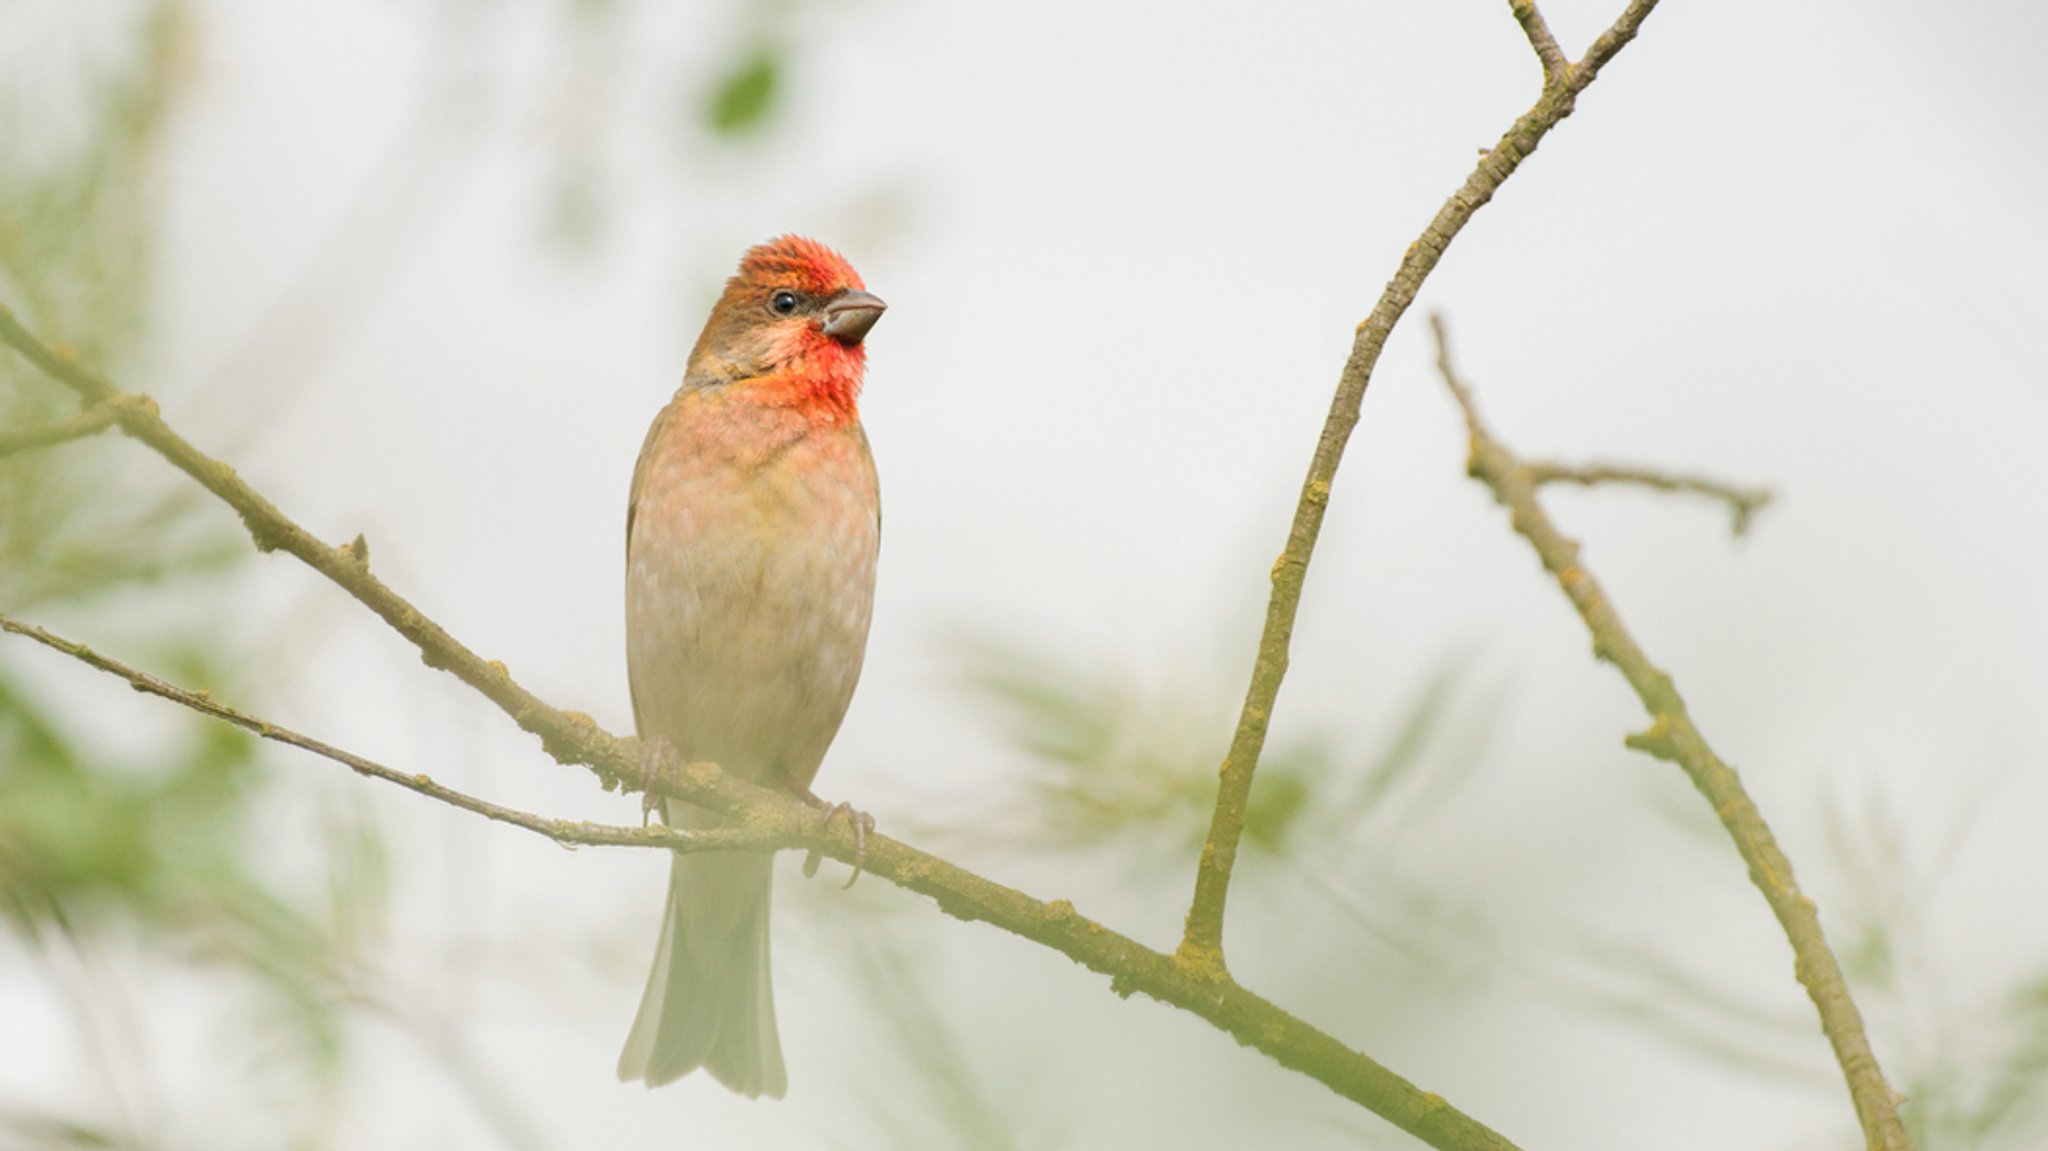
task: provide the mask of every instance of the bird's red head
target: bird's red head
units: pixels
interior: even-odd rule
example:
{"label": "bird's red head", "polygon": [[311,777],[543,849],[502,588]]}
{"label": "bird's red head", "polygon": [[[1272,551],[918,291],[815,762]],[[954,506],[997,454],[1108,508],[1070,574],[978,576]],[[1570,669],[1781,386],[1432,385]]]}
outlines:
{"label": "bird's red head", "polygon": [[790,234],[749,249],[727,285],[692,353],[686,383],[703,386],[750,382],[763,401],[799,406],[822,418],[853,418],[864,368],[864,337],[885,309],[883,302],[867,292],[860,276],[836,251],[814,240]]}
{"label": "bird's red head", "polygon": [[758,287],[786,287],[826,297],[845,290],[863,290],[865,285],[860,276],[838,252],[815,240],[798,235],[786,235],[750,248],[744,255],[733,283],[745,282]]}

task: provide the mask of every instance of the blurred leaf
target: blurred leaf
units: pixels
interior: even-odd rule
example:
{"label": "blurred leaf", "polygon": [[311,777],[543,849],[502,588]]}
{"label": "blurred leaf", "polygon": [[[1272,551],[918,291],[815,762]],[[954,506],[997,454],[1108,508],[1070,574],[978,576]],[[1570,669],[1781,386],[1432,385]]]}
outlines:
{"label": "blurred leaf", "polygon": [[1900,976],[1900,936],[1916,937],[1933,876],[1920,874],[1907,853],[1903,826],[1884,796],[1872,786],[1855,804],[1834,795],[1822,806],[1831,858],[1843,881],[1843,897],[1834,901],[1833,918],[1844,925],[1838,932],[1837,955],[1847,974],[1859,983],[1878,989],[1894,989]]}
{"label": "blurred leaf", "polygon": [[[1063,665],[1019,648],[986,641],[960,645],[964,673],[974,693],[994,710],[1012,740],[1027,755],[1025,784],[1031,796],[1029,838],[1040,848],[1162,845],[1179,857],[1200,848],[1215,798],[1216,767],[1228,742],[1231,708],[1225,701],[1172,693],[1148,699],[1112,675]],[[1319,745],[1301,743],[1273,747],[1265,757],[1248,804],[1245,841],[1253,848],[1269,852],[1283,851],[1312,795],[1311,779],[1328,776],[1333,758]]]}
{"label": "blurred leaf", "polygon": [[[160,150],[193,58],[193,19],[184,3],[165,0],[138,8],[130,44],[109,61],[77,44],[64,46],[82,59],[60,92],[0,83],[0,136],[15,145],[0,150],[0,298],[47,338],[70,346],[81,362],[116,369],[146,337],[156,251],[157,178]],[[232,547],[231,519],[188,484],[155,498],[113,494],[118,475],[107,461],[134,448],[110,437],[0,458],[0,593],[15,611],[50,601],[74,601],[182,574],[220,569],[226,557],[246,555],[247,547]],[[76,398],[11,353],[0,354],[0,427],[48,422],[77,411]]]}
{"label": "blurred leaf", "polygon": [[842,951],[852,955],[862,998],[880,1024],[879,1036],[909,1074],[893,1073],[866,1094],[877,1127],[887,1134],[885,1140],[850,1143],[858,1147],[1006,1149],[1059,1146],[1071,1141],[1067,1135],[1046,1132],[1047,1109],[1025,1103],[1031,1092],[1008,1080],[999,1089],[975,1071],[975,1056],[963,1042],[932,993],[926,961],[916,952],[894,941],[894,937],[862,926],[867,921],[846,919],[850,937]]}
{"label": "blurred leaf", "polygon": [[[1227,747],[1237,706],[1222,690],[1195,683],[1145,695],[1114,674],[1061,663],[1017,645],[984,640],[959,644],[959,662],[974,694],[993,711],[1012,743],[1025,753],[1030,826],[1020,831],[1046,850],[1072,846],[1163,846],[1180,857],[1201,847],[1215,802],[1216,766]],[[1457,660],[1433,673],[1401,709],[1395,733],[1369,765],[1352,771],[1320,736],[1267,744],[1248,804],[1244,839],[1249,848],[1271,855],[1287,854],[1305,835],[1324,845],[1343,844],[1384,852],[1404,829],[1417,825],[1473,774],[1484,757],[1503,695],[1497,689],[1469,699]]]}
{"label": "blurred leaf", "polygon": [[1399,718],[1382,751],[1362,771],[1341,773],[1329,802],[1321,805],[1316,817],[1330,837],[1386,851],[1409,829],[1421,825],[1477,773],[1484,760],[1506,695],[1497,685],[1474,696],[1466,687],[1465,658],[1453,656],[1427,676],[1396,712]]}
{"label": "blurred leaf", "polygon": [[[0,86],[0,131],[18,145],[0,150],[0,277],[16,310],[45,323],[64,320],[74,325],[59,338],[75,341],[80,358],[101,363],[144,331],[156,224],[151,175],[173,103],[190,68],[192,19],[184,4],[165,0],[142,9],[129,55],[106,65],[95,61],[80,69],[72,91],[54,94]],[[84,127],[60,139],[51,134],[70,122]]]}
{"label": "blurred leaf", "polygon": [[1988,1066],[1989,1080],[1978,1103],[1958,1134],[1981,1137],[1995,1131],[2040,1125],[2048,1084],[2048,973],[2014,990],[1999,1013],[2006,1049]]}
{"label": "blurred leaf", "polygon": [[362,800],[361,792],[350,792],[353,801],[327,809],[323,823],[324,860],[327,882],[326,927],[335,944],[355,951],[384,934],[392,894],[389,853],[383,830]]}
{"label": "blurred leaf", "polygon": [[1456,664],[1446,664],[1425,681],[1408,707],[1393,737],[1375,761],[1360,774],[1352,793],[1352,806],[1361,812],[1378,807],[1396,788],[1420,775],[1432,742],[1453,702],[1461,674]]}
{"label": "blurred leaf", "polygon": [[705,106],[706,125],[718,136],[736,138],[756,133],[766,127],[775,108],[782,86],[782,51],[774,46],[763,46],[752,51],[737,62],[712,88]]}
{"label": "blurred leaf", "polygon": [[1632,1021],[1674,1045],[1738,1071],[1779,1082],[1839,1083],[1828,1065],[1819,1061],[1825,1052],[1816,1046],[1813,1022],[1806,1012],[1770,1008],[1722,985],[1657,950],[1616,943],[1593,942],[1579,947],[1576,956],[1584,968],[1584,979],[1571,992],[1604,1010]]}
{"label": "blurred leaf", "polygon": [[19,690],[6,666],[0,664],[0,886],[7,913],[19,921],[46,917],[59,907],[73,907],[73,917],[121,909],[152,922],[161,919],[182,889],[238,870],[239,828],[249,791],[258,778],[254,763],[254,739],[236,729],[203,721],[183,723],[184,744],[165,747],[152,770],[114,769],[87,756],[74,737],[49,721],[33,697]]}

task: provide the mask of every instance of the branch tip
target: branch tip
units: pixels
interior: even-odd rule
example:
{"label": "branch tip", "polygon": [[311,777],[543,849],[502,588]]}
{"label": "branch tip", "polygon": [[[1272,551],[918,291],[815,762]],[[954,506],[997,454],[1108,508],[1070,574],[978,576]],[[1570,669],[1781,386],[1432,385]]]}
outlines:
{"label": "branch tip", "polygon": [[113,426],[120,414],[114,405],[103,402],[89,404],[71,417],[49,423],[0,432],[0,458],[37,449],[57,446],[95,436]]}
{"label": "branch tip", "polygon": [[1572,66],[1547,24],[1534,0],[1509,0],[1511,11],[1524,32],[1540,63],[1544,77],[1546,91],[1564,89],[1570,81]]}
{"label": "branch tip", "polygon": [[[1658,716],[1649,727],[1640,732],[1630,733],[1623,738],[1625,746],[1666,762],[1679,762],[1678,749],[1673,740],[1670,725],[1665,717]],[[1614,662],[1610,656],[1609,662]]]}

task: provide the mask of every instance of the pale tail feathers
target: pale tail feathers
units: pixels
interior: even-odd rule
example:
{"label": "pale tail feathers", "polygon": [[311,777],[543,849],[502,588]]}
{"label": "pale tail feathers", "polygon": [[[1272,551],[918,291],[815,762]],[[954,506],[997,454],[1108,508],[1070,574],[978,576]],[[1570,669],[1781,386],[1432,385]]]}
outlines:
{"label": "pale tail feathers", "polygon": [[643,1080],[651,1087],[665,1084],[701,1067],[732,1090],[751,1097],[785,1095],[787,1078],[778,1038],[770,973],[769,917],[773,860],[770,854],[738,852],[675,856],[661,937],[643,999],[617,1068],[622,1081]]}

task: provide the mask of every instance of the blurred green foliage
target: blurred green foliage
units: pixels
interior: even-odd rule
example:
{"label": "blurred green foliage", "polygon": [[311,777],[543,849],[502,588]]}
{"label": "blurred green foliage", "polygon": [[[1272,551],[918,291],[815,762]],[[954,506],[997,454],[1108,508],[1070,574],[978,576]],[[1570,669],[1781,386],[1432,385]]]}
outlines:
{"label": "blurred green foliage", "polygon": [[[68,343],[84,362],[104,367],[119,366],[145,342],[155,260],[155,169],[159,148],[189,64],[190,17],[182,3],[161,2],[139,10],[129,50],[110,63],[80,68],[78,80],[63,91],[0,86],[0,138],[15,144],[0,149],[0,298],[32,326]],[[142,497],[117,492],[108,465],[112,444],[95,441],[0,457],[0,601],[17,611],[51,601],[85,600],[177,575],[220,567],[244,549],[219,528],[219,515],[200,516],[201,494],[185,489]],[[77,400],[12,353],[0,355],[0,426],[23,429],[74,414]],[[46,125],[73,123],[77,129],[57,134]]]}
{"label": "blurred green foliage", "polygon": [[[550,237],[569,251],[592,250],[610,222],[612,185],[605,148],[624,110],[618,104],[626,89],[616,75],[620,40],[645,13],[644,7],[613,0],[573,0],[559,51],[565,66],[556,111],[564,128],[555,137],[548,220]],[[789,78],[799,63],[797,30],[810,6],[791,0],[734,0],[716,15],[737,25],[706,76],[696,68],[668,68],[681,78],[681,91],[670,97],[678,108],[673,143],[697,166],[692,147],[705,140],[745,149],[762,144],[789,119]]]}
{"label": "blurred green foliage", "polygon": [[[0,281],[6,301],[35,326],[74,338],[80,358],[102,365],[121,361],[147,337],[155,218],[147,191],[184,68],[188,17],[181,4],[165,2],[141,11],[130,52],[84,77],[69,93],[5,91],[0,120],[41,148],[0,150]],[[0,664],[0,875],[7,909],[19,918],[56,913],[70,905],[123,906],[149,917],[160,911],[168,868],[210,870],[227,866],[228,830],[255,779],[249,740],[215,725],[187,721],[184,745],[147,771],[116,771],[87,749],[95,742],[62,721],[31,685],[38,660],[23,655]],[[0,598],[12,611],[106,601],[146,583],[213,567],[230,553],[226,534],[194,522],[195,499],[151,500],[136,509],[107,464],[124,446],[110,438],[0,457]],[[32,426],[76,411],[76,399],[11,353],[0,358],[0,419],[7,426]],[[182,672],[212,683],[221,662],[205,634],[193,632],[160,643]],[[30,125],[65,121],[58,111],[67,100],[82,110],[77,131],[57,140]]]}
{"label": "blurred green foliage", "polygon": [[[966,684],[1020,752],[1028,801],[1019,808],[1031,821],[1013,834],[1041,850],[1153,847],[1176,863],[1198,851],[1207,832],[1215,791],[1215,762],[1228,735],[1216,697],[1173,691],[1149,696],[1115,675],[1074,665],[1023,647],[992,641],[972,641],[959,645],[959,665]],[[1325,776],[1332,763],[1325,749],[1312,743],[1275,746],[1265,756],[1248,805],[1245,838],[1251,849],[1283,852],[1299,823],[1314,779]]]}
{"label": "blurred green foliage", "polygon": [[719,136],[736,137],[759,132],[768,124],[781,91],[783,66],[781,50],[764,45],[749,53],[717,81],[706,101],[706,123]]}
{"label": "blurred green foliage", "polygon": [[701,97],[702,124],[713,136],[735,142],[749,142],[766,133],[783,114],[789,68],[794,60],[793,37],[811,6],[795,0],[748,0],[736,7],[747,27]]}
{"label": "blurred green foliage", "polygon": [[[249,833],[268,781],[251,736],[196,716],[167,713],[145,756],[115,756],[112,725],[66,693],[46,653],[13,643],[0,648],[0,919],[55,986],[98,978],[108,940],[139,941],[155,962],[200,963],[253,997],[273,1025],[259,1033],[281,1041],[315,1092],[330,1090],[343,1046],[335,989],[348,963],[380,925],[386,894],[381,834],[358,813],[329,817],[320,869],[328,886],[308,899],[283,889]],[[158,164],[193,62],[196,18],[185,2],[164,0],[130,6],[128,23],[77,28],[73,63],[0,83],[0,303],[89,363],[145,385],[155,287]],[[223,642],[218,611],[151,613],[152,598],[222,573],[250,552],[227,515],[190,484],[137,492],[125,471],[139,449],[112,435],[0,457],[0,602],[9,612],[92,620],[90,635],[181,683],[255,699],[248,655]],[[122,1115],[113,1081],[149,1076],[146,1052],[102,1043],[106,1114],[58,1115],[23,1107],[0,1111],[0,1145],[28,1147],[130,1146],[152,1142]],[[77,398],[9,352],[0,353],[0,428],[34,427],[75,413]],[[69,994],[81,1034],[101,1030],[120,999],[88,985]]]}
{"label": "blurred green foliage", "polygon": [[[1944,903],[1948,869],[1970,838],[1967,821],[1933,836],[1926,820],[1910,821],[1875,792],[1853,797],[1830,795],[1821,810],[1827,851],[1806,865],[1836,888],[1823,903],[1830,940],[1857,1002],[1884,1054],[1887,1076],[1906,1101],[1900,1112],[1918,1146],[1929,1150],[2041,1147],[2048,1125],[2048,974],[1973,1004],[1954,995],[1935,912]],[[1567,989],[1573,996],[1705,1061],[1778,1084],[1795,1083],[1834,1096],[1842,1085],[1803,998],[1762,1003],[1727,972],[1708,970],[1670,947],[1595,941],[1577,947],[1578,972]],[[1724,864],[1731,849],[1718,825],[1699,816],[1699,804],[1672,805],[1673,790],[1647,809],[1680,830],[1699,853]]]}
{"label": "blurred green foliage", "polygon": [[[1012,832],[1038,849],[1106,848],[1125,853],[1147,843],[1176,868],[1195,857],[1207,834],[1215,800],[1217,764],[1229,741],[1235,702],[1222,690],[1181,684],[1146,693],[1114,673],[1061,660],[1019,645],[979,639],[958,645],[958,666],[969,689],[1021,753],[1029,824]],[[1427,677],[1399,708],[1397,721],[1377,754],[1360,763],[1337,753],[1333,738],[1320,734],[1268,742],[1248,804],[1244,843],[1252,851],[1281,858],[1326,849],[1348,851],[1369,830],[1377,843],[1398,836],[1400,824],[1425,818],[1468,779],[1478,765],[1500,701],[1498,691],[1463,700],[1460,666],[1454,661]]]}
{"label": "blurred green foliage", "polygon": [[[77,923],[117,908],[160,924],[192,890],[240,880],[239,822],[251,790],[261,777],[254,764],[254,739],[223,724],[184,723],[177,744],[158,747],[147,769],[121,769],[86,749],[89,742],[61,728],[46,706],[10,678],[0,678],[0,900],[0,907],[22,927],[44,918]],[[192,683],[207,657],[199,651],[187,651],[178,677]]]}
{"label": "blurred green foliage", "polygon": [[[1504,697],[1499,688],[1474,688],[1461,660],[1452,660],[1424,678],[1406,698],[1391,702],[1371,755],[1338,750],[1358,733],[1278,731],[1269,739],[1249,801],[1233,906],[1266,917],[1263,930],[1313,922],[1315,947],[1269,939],[1302,981],[1294,1001],[1325,1001],[1332,971],[1357,962],[1361,948],[1381,974],[1450,1000],[1474,991],[1498,963],[1491,933],[1473,898],[1405,858],[1402,850],[1480,769]],[[1118,886],[1165,906],[1181,906],[1214,811],[1218,763],[1228,746],[1238,702],[1227,688],[1197,677],[1148,689],[1098,665],[1061,660],[1022,645],[980,640],[958,644],[960,676],[1020,755],[1011,779],[982,789],[980,810],[918,832],[941,844],[971,827],[976,848],[997,844],[1020,854],[1066,859],[1083,852],[1126,871]]]}
{"label": "blurred green foliage", "polygon": [[874,930],[850,921],[844,954],[851,958],[852,979],[887,1042],[879,1047],[897,1057],[872,1070],[877,1083],[864,1094],[872,1129],[851,1140],[839,1131],[832,1142],[849,1150],[880,1145],[898,1148],[972,1148],[999,1151],[1068,1145],[1071,1141],[1059,1128],[1071,1119],[1028,1103],[1032,1093],[1013,1081],[997,1085],[981,1072],[975,1053],[940,1000],[932,996],[931,965],[894,930]]}

